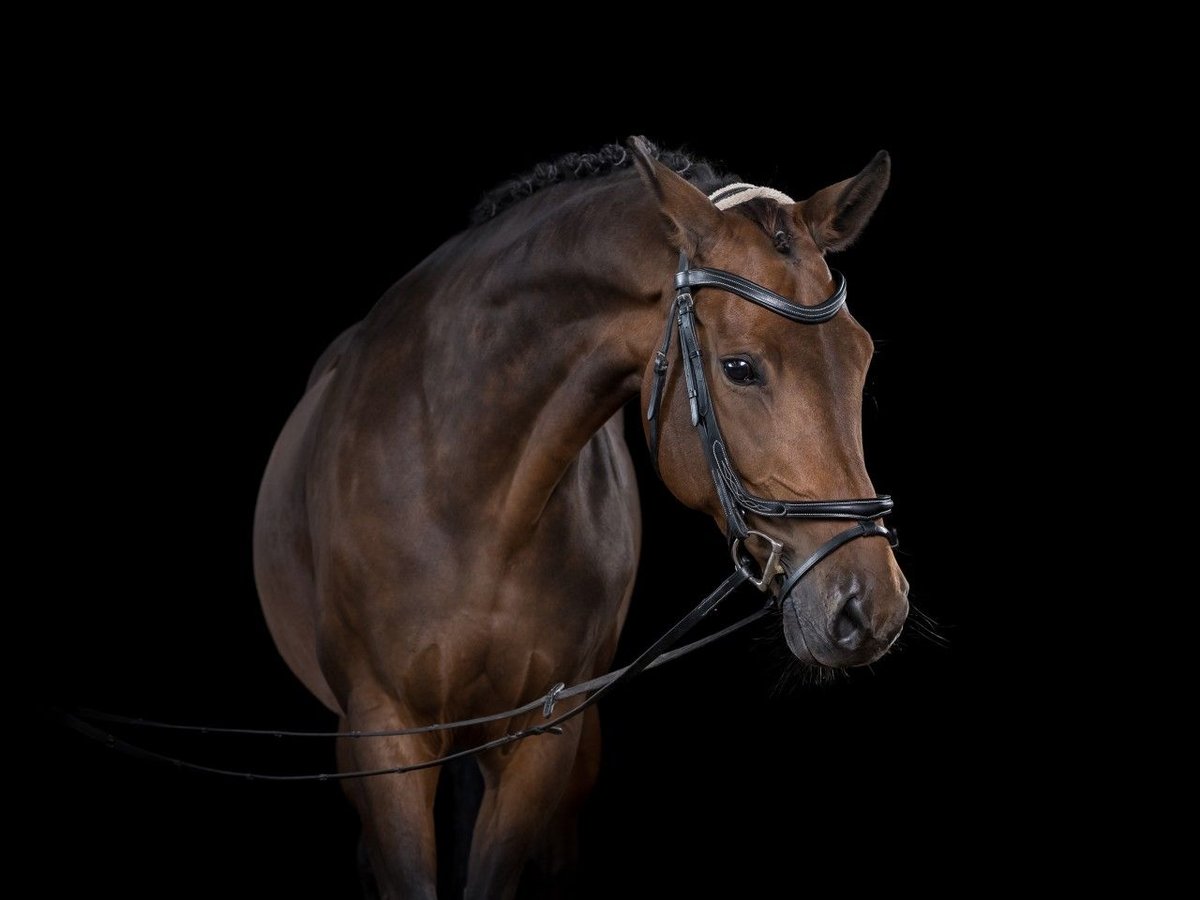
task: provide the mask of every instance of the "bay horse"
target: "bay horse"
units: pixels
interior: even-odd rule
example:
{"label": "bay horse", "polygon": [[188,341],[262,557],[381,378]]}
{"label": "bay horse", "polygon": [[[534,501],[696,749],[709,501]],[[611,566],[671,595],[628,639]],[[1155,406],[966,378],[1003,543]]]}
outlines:
{"label": "bay horse", "polygon": [[[388,730],[461,719],[515,707],[560,681],[571,684],[608,671],[628,609],[639,556],[641,510],[620,411],[638,396],[660,475],[673,495],[732,535],[730,518],[689,418],[691,374],[655,361],[664,319],[675,313],[677,259],[734,273],[800,306],[815,306],[837,289],[824,255],[849,246],[873,214],[889,181],[890,160],[882,151],[858,174],[797,203],[775,190],[743,187],[738,202],[716,202],[708,195],[737,180],[636,137],[593,154],[567,156],[487,195],[471,227],[451,238],[385,293],[363,321],[341,334],[321,356],[270,457],[260,489],[254,527],[254,568],[262,606],[278,650],[300,681],[352,731]],[[845,498],[874,496],[861,451],[861,397],[873,341],[843,306],[823,324],[796,325],[725,290],[708,288],[694,315],[699,364],[742,482],[758,497]],[[579,808],[599,772],[600,721],[595,706],[566,724],[562,734],[512,743],[477,756],[484,789],[470,842],[465,897],[512,897],[528,860],[552,874],[569,869]],[[886,652],[907,618],[907,584],[886,541],[858,540],[842,546],[803,580],[787,579],[779,603],[783,637],[796,657],[814,667],[866,665]],[[438,870],[433,810],[440,769],[344,782],[360,817],[370,884],[382,897],[435,898]],[[410,765],[498,737],[534,720],[531,715],[459,731],[366,740],[338,739],[342,771]],[[760,524],[784,547],[778,570],[759,543],[747,547],[768,580],[788,572],[843,527],[834,521],[799,517]]]}

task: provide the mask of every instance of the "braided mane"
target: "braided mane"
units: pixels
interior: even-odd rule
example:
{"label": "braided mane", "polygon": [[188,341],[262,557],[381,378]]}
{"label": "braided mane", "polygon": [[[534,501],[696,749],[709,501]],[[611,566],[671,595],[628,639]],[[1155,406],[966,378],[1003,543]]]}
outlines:
{"label": "braided mane", "polygon": [[[546,187],[559,183],[586,179],[605,175],[633,165],[632,151],[619,144],[609,144],[592,153],[569,153],[547,162],[540,163],[527,172],[500,184],[484,194],[472,212],[471,224],[476,225],[488,221],[506,209]],[[689,155],[680,150],[664,150],[648,142],[655,158],[690,181],[706,194],[740,180],[736,175],[718,173],[709,162]]]}

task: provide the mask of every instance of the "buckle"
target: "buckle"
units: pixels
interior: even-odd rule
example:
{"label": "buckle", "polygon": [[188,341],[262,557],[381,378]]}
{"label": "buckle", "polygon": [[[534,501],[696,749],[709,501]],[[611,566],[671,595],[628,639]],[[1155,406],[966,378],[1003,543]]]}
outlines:
{"label": "buckle", "polygon": [[747,567],[747,563],[752,563],[753,559],[748,552],[743,556],[744,538],[736,538],[731,545],[731,552],[735,568],[746,575],[751,584],[765,593],[776,575],[785,574],[780,560],[783,548],[782,543],[761,532],[749,530],[745,538],[756,537],[768,542],[770,549],[767,561],[758,577]]}

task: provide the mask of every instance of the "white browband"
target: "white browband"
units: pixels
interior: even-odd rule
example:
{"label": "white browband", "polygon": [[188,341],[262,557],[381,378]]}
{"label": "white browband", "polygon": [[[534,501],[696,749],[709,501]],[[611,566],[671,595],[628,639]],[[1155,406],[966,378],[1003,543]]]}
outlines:
{"label": "white browband", "polygon": [[735,183],[721,188],[709,195],[710,201],[719,209],[723,210],[758,197],[763,197],[774,200],[781,204],[795,204],[794,200],[780,191],[769,187],[758,186],[746,183]]}

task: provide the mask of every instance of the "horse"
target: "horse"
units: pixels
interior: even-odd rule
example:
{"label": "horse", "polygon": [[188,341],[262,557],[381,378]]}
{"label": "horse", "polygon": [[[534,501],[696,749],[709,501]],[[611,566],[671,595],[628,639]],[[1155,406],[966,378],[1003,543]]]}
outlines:
{"label": "horse", "polygon": [[[879,204],[890,177],[890,158],[882,151],[857,175],[796,202],[777,191],[744,185],[704,163],[635,137],[592,154],[570,154],[486,195],[468,228],[445,242],[386,292],[365,318],[335,339],[314,366],[305,393],[283,428],[263,475],[254,522],[254,572],[263,611],[278,651],[301,683],[339,718],[342,731],[390,730],[461,719],[515,707],[561,681],[570,684],[608,671],[626,617],[639,559],[641,507],[620,411],[636,397],[660,478],[679,501],[710,516],[777,599],[783,638],[796,658],[812,667],[867,665],[888,651],[906,619],[908,585],[886,540],[843,540],[804,579],[793,576],[802,561],[842,533],[844,515],[770,517],[770,499],[789,495],[828,513],[831,498],[874,497],[861,449],[862,390],[874,343],[842,304],[819,323],[794,324],[710,280],[693,307],[680,308],[682,260],[737,276],[794,310],[820,306],[839,286],[824,257],[854,242]],[[576,849],[575,824],[600,767],[600,721],[594,706],[552,735],[503,745],[476,757],[484,788],[471,833],[463,896],[510,898],[530,860],[553,882],[569,873]],[[384,897],[436,898],[438,861],[433,812],[440,768],[344,782],[361,821],[366,890]],[[539,713],[518,720],[411,736],[338,740],[338,765],[343,772],[420,763],[521,729]],[[725,461],[736,461],[742,495],[710,473],[710,447],[695,438],[697,376],[722,424]],[[669,365],[675,317],[691,360]],[[850,518],[875,521],[887,508],[871,500]]]}

